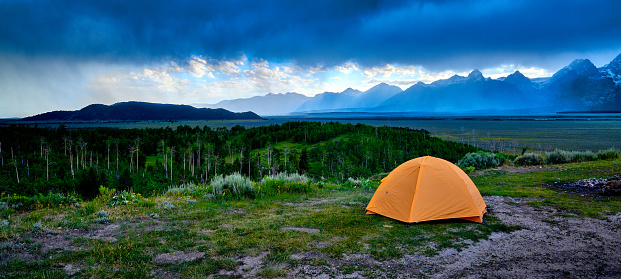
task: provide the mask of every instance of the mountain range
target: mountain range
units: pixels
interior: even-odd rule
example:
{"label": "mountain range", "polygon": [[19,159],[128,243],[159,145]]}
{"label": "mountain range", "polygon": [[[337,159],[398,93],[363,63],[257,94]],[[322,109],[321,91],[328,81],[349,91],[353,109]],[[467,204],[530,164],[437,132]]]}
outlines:
{"label": "mountain range", "polygon": [[207,104],[193,104],[195,107],[222,108],[232,111],[239,112],[252,111],[260,115],[285,115],[292,112],[291,108],[296,108],[313,98],[297,93],[292,93],[276,94],[270,93],[264,96],[255,96],[250,98],[229,100],[224,100],[216,104],[211,105]]}
{"label": "mountain range", "polygon": [[621,111],[621,54],[607,65],[597,68],[589,59],[577,59],[548,78],[530,79],[517,71],[505,77],[494,79],[485,76],[478,70],[474,70],[466,77],[457,75],[427,84],[420,82],[404,90],[396,86],[381,83],[364,92],[349,88],[341,92],[326,92],[310,98],[297,93],[271,94],[244,99],[226,100],[214,105],[204,105],[213,108],[223,108],[233,111],[253,111],[260,115],[284,115],[294,113],[333,112],[449,112],[454,113],[477,112],[513,112],[536,113],[574,111]]}
{"label": "mountain range", "polygon": [[163,104],[140,102],[124,102],[111,105],[93,104],[76,111],[54,111],[24,118],[25,121],[43,121],[52,120],[75,121],[112,120],[134,121],[149,120],[160,120],[164,121],[173,120],[229,120],[252,119],[261,119],[261,117],[250,111],[246,112],[236,113],[223,109],[196,108],[188,105],[181,105]]}

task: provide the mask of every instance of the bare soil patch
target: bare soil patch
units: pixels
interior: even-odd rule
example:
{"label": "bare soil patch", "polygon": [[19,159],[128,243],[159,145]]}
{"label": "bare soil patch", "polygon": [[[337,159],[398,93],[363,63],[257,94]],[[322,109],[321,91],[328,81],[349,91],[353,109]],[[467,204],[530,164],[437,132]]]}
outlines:
{"label": "bare soil patch", "polygon": [[307,228],[293,227],[284,227],[280,229],[283,231],[296,231],[308,233],[320,233],[320,230],[318,229]]}
{"label": "bare soil patch", "polygon": [[329,198],[327,199],[315,200],[307,202],[301,203],[283,203],[283,205],[299,207],[311,207],[316,205],[338,201],[344,199],[342,198]]}
{"label": "bare soil patch", "polygon": [[157,255],[152,261],[152,263],[157,264],[164,264],[179,263],[195,261],[195,260],[203,258],[206,254],[203,252],[196,252],[186,253],[182,251],[178,251],[171,253],[166,253]]}

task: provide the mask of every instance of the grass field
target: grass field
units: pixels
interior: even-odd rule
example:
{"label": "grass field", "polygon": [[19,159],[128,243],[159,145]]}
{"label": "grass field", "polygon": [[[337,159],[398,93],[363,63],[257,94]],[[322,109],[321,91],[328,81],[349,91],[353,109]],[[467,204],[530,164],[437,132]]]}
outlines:
{"label": "grass field", "polygon": [[[342,185],[316,184],[312,192],[305,194],[285,194],[248,200],[208,201],[201,194],[190,192],[176,192],[147,199],[139,197],[131,204],[114,206],[105,203],[111,196],[101,195],[94,200],[73,205],[22,211],[3,210],[0,231],[0,278],[63,278],[70,275],[82,278],[202,278],[212,276],[230,278],[245,276],[268,277],[296,277],[311,268],[331,277],[352,274],[369,277],[393,277],[407,267],[390,267],[396,260],[415,257],[433,258],[447,250],[461,251],[498,233],[509,233],[525,227],[503,224],[495,215],[493,206],[485,217],[486,225],[454,220],[422,223],[409,226],[381,216],[364,214],[366,205],[374,192],[374,187],[353,188]],[[586,178],[606,178],[621,173],[621,163],[611,160],[560,165],[516,173],[501,169],[488,171],[473,178],[483,196],[500,196],[529,199],[528,206],[536,208],[552,208],[568,218],[606,218],[621,211],[621,197],[596,197],[562,193],[544,184],[555,181],[568,181]],[[366,257],[381,264],[371,267],[358,261],[351,261],[351,257]],[[431,273],[436,267],[428,266]]]}

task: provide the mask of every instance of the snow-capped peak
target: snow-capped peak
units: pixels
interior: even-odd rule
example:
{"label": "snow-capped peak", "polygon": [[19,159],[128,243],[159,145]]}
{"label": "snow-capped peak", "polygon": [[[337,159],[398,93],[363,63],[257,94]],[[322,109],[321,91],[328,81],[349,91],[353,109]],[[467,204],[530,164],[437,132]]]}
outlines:
{"label": "snow-capped peak", "polygon": [[621,54],[620,54],[608,64],[599,69],[600,73],[605,76],[612,79],[614,81],[617,86],[621,86]]}

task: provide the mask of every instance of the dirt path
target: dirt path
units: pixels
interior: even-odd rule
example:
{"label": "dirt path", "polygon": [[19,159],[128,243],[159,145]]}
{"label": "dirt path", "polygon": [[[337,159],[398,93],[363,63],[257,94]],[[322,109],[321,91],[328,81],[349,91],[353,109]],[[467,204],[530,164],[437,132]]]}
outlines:
{"label": "dirt path", "polygon": [[432,277],[498,277],[503,278],[514,277],[539,277],[543,278],[558,277],[590,277],[617,278],[621,277],[621,216],[617,215],[605,220],[588,218],[559,217],[554,209],[537,209],[523,204],[524,201],[510,198],[493,196],[485,198],[487,204],[493,209],[494,213],[504,224],[524,226],[528,229],[508,233],[495,233],[487,240],[481,241],[458,253],[427,259],[431,263],[439,264],[438,272]]}

